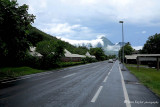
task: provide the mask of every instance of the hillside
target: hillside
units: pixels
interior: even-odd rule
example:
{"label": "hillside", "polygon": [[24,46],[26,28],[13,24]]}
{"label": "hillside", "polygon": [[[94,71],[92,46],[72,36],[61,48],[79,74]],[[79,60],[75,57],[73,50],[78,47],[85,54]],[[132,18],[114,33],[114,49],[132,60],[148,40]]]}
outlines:
{"label": "hillside", "polygon": [[[36,38],[31,40],[33,45],[36,46],[36,43],[40,42],[38,41],[50,40],[54,40],[55,41],[59,40],[61,39],[59,39],[44,32],[34,27],[33,26],[30,30],[30,34],[32,37],[33,39],[33,37]],[[87,51],[89,51],[86,47],[82,46],[77,47],[72,45],[69,43],[61,40],[64,44],[65,44],[65,49],[66,49],[72,53],[77,54],[81,54],[82,55],[86,54]]]}

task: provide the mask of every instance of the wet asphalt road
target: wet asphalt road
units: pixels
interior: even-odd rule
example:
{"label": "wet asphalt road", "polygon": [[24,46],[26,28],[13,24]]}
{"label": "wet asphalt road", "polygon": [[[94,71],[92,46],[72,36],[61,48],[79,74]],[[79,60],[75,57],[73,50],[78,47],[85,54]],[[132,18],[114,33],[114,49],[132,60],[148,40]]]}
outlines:
{"label": "wet asphalt road", "polygon": [[[2,86],[0,90],[0,107],[119,107],[142,106],[147,107],[143,104],[129,103],[125,103],[123,102],[129,100],[130,97],[132,101],[139,101],[144,97],[148,97],[150,101],[155,101],[160,102],[159,98],[157,97],[151,92],[142,85],[129,84],[124,81],[129,80],[137,81],[137,79],[127,71],[121,73],[119,62],[117,61],[114,63],[108,63],[108,61],[99,62],[83,65],[66,68],[59,70],[51,71],[49,72],[36,74],[22,77],[17,80],[5,81],[0,84]],[[149,104],[148,107],[156,107],[160,106],[159,104]],[[124,75],[124,80],[122,79]],[[147,93],[144,92],[145,89]]]}

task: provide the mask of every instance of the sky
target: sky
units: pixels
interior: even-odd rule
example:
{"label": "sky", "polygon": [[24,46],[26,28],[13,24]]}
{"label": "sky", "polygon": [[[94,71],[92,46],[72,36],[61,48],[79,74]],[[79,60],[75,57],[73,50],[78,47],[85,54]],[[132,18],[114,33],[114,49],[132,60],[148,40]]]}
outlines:
{"label": "sky", "polygon": [[33,25],[39,29],[51,35],[55,36],[71,43],[89,41],[93,42],[98,41],[100,37],[104,36],[114,43],[122,42],[122,24],[118,21],[124,21],[123,27],[124,27],[124,42],[130,42],[132,46],[136,49],[140,49],[145,43],[149,36],[153,35],[156,33],[160,33],[160,0],[18,0],[19,5],[26,4],[30,6],[28,12],[35,15],[36,17],[35,21]]}

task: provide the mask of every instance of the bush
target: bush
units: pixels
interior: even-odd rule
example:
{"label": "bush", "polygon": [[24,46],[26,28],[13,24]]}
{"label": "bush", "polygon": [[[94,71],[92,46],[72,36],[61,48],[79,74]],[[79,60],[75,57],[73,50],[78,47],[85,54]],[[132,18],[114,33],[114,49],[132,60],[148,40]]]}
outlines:
{"label": "bush", "polygon": [[98,61],[94,58],[88,57],[84,58],[82,58],[82,61],[84,64],[87,63],[97,62]]}
{"label": "bush", "polygon": [[72,66],[76,65],[83,64],[83,62],[60,62],[59,65],[61,67],[65,67]]}

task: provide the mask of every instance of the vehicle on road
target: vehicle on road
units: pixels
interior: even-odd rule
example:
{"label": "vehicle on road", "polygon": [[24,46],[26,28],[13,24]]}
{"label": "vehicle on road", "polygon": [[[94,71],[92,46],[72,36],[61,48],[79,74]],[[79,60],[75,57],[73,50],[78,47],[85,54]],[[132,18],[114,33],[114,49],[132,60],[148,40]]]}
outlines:
{"label": "vehicle on road", "polygon": [[116,57],[115,59],[112,60],[115,61],[116,61]]}
{"label": "vehicle on road", "polygon": [[113,63],[113,60],[111,59],[109,59],[108,63]]}

